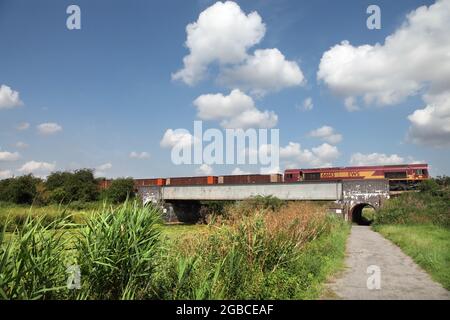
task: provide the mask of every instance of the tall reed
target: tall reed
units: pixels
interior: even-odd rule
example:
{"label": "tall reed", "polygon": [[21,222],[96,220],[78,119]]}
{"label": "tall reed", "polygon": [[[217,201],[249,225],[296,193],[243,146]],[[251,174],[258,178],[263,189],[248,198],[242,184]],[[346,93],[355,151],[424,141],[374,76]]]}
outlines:
{"label": "tall reed", "polygon": [[125,204],[118,208],[104,208],[101,213],[91,215],[86,221],[86,227],[81,230],[76,241],[77,261],[81,269],[81,275],[82,289],[77,298],[101,299],[131,299],[144,297],[149,290],[150,280],[156,266],[160,248],[160,210],[152,206],[143,207],[136,202]]}
{"label": "tall reed", "polygon": [[64,219],[55,220],[50,223],[45,223],[43,218],[27,216],[20,228],[16,228],[12,233],[7,234],[8,222],[4,226],[0,236],[0,296],[4,299],[55,299],[61,296],[61,292],[66,289],[66,260],[65,250],[67,241],[64,236],[65,232],[62,228],[66,223]]}

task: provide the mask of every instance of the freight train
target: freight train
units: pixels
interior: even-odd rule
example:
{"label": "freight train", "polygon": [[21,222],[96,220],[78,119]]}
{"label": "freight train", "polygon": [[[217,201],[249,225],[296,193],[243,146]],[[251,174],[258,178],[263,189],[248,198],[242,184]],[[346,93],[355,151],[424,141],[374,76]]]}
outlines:
{"label": "freight train", "polygon": [[[187,186],[191,185],[252,184],[281,183],[296,183],[306,181],[335,181],[350,180],[373,179],[388,179],[391,191],[400,190],[408,190],[415,189],[420,182],[429,178],[428,164],[406,164],[404,165],[368,166],[304,169],[286,169],[284,175],[280,174],[257,174],[235,175],[211,176],[183,177],[160,178],[148,179],[134,179],[135,187],[146,186]],[[105,189],[111,184],[111,180],[104,179],[100,181],[100,188]]]}

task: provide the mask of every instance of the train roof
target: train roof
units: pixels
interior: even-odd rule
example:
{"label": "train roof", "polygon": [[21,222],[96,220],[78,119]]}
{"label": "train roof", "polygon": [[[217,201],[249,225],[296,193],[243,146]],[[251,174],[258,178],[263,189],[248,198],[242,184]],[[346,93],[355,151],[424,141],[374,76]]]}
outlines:
{"label": "train roof", "polygon": [[314,168],[288,169],[285,170],[285,173],[301,171],[320,171],[351,170],[362,170],[366,169],[373,170],[386,170],[390,169],[415,168],[426,169],[428,168],[428,164],[402,164],[398,165],[394,165],[362,166],[337,167]]}

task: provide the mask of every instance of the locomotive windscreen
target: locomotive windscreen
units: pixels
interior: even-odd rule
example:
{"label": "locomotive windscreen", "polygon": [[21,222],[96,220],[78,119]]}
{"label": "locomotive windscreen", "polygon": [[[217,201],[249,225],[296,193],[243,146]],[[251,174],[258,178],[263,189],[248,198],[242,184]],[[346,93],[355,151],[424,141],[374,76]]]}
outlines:
{"label": "locomotive windscreen", "polygon": [[403,171],[399,172],[385,172],[385,178],[390,179],[399,179],[406,178],[407,176],[406,171]]}
{"label": "locomotive windscreen", "polygon": [[319,172],[317,173],[304,173],[304,180],[308,181],[309,180],[320,180],[320,174]]}

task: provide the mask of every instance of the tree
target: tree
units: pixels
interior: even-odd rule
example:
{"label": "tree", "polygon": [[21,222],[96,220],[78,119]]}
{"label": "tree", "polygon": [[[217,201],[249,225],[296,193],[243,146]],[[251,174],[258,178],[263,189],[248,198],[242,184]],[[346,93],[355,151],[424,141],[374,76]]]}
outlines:
{"label": "tree", "polygon": [[135,196],[134,189],[134,180],[131,178],[119,178],[113,180],[111,184],[106,190],[106,196],[108,200],[115,203],[119,203],[124,202],[127,198],[131,198]]}
{"label": "tree", "polygon": [[24,176],[16,177],[0,181],[0,200],[13,203],[20,204],[32,204],[37,194],[37,186],[42,183],[42,180],[33,176],[34,175],[29,174]]}
{"label": "tree", "polygon": [[55,172],[49,175],[46,182],[46,187],[50,194],[50,198],[53,202],[62,203],[60,202],[67,203],[73,201],[89,202],[97,200],[99,196],[99,192],[98,183],[93,174],[93,170],[89,169],[82,169],[72,172]]}

